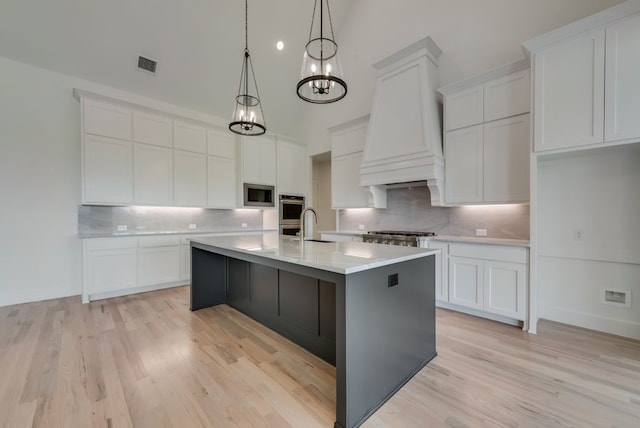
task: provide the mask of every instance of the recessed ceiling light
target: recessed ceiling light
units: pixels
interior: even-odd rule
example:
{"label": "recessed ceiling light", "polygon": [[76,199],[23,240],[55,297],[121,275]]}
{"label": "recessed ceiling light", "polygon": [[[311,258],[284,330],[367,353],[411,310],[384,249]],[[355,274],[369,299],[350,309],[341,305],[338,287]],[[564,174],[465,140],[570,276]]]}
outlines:
{"label": "recessed ceiling light", "polygon": [[284,47],[284,43],[282,41],[278,41],[276,44],[276,46],[277,50],[282,51]]}

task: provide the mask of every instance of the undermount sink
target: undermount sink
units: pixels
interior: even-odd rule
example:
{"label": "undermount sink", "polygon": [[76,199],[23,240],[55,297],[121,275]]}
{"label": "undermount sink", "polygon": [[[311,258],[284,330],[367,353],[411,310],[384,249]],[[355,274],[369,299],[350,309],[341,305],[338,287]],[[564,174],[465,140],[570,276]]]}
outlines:
{"label": "undermount sink", "polygon": [[322,240],[316,239],[305,239],[305,241],[318,242],[324,243],[335,242],[333,241]]}

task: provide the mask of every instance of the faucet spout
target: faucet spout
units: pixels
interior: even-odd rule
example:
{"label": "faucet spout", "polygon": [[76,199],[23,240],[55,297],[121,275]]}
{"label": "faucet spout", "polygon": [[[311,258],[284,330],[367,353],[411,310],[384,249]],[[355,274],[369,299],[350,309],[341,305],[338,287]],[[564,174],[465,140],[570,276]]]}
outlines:
{"label": "faucet spout", "polygon": [[316,211],[315,209],[311,207],[306,207],[302,212],[300,216],[300,222],[301,226],[300,231],[300,241],[304,241],[305,239],[305,231],[306,227],[305,220],[306,214],[309,210],[310,211],[314,214],[315,220],[316,225],[318,221],[318,216]]}

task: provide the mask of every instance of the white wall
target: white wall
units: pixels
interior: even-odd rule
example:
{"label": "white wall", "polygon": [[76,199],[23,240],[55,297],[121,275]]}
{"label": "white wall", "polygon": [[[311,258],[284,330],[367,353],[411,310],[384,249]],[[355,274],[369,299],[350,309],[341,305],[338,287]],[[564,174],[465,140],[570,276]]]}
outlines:
{"label": "white wall", "polygon": [[79,103],[72,95],[72,89],[76,87],[164,110],[216,124],[219,119],[85,81],[34,67],[0,57],[0,240],[0,306],[10,304],[81,294],[81,243],[78,237],[78,206],[80,202],[80,119]]}
{"label": "white wall", "polygon": [[[538,176],[538,251],[539,317],[640,339],[640,221],[640,144],[590,150],[539,161]],[[602,303],[602,288],[616,290],[630,290],[631,305],[627,307]],[[576,238],[576,232],[581,232],[581,239]]]}
{"label": "white wall", "polygon": [[307,125],[311,155],[331,150],[327,128],[370,113],[375,80],[373,64],[424,37],[431,36],[443,51],[439,69],[441,85],[457,81],[505,64],[525,58],[520,43],[528,39],[618,4],[622,0],[460,0],[456,1],[438,0],[355,0],[336,37],[346,80],[348,84],[348,94],[344,99],[334,104],[317,106],[307,109]]}

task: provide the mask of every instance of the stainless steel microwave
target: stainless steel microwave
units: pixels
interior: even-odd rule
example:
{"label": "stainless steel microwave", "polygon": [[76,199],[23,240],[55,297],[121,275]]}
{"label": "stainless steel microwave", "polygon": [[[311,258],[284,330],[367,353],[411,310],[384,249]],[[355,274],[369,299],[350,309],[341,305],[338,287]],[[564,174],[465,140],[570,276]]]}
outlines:
{"label": "stainless steel microwave", "polygon": [[265,207],[274,207],[274,196],[275,190],[274,186],[244,183],[243,189],[244,199],[244,206]]}

